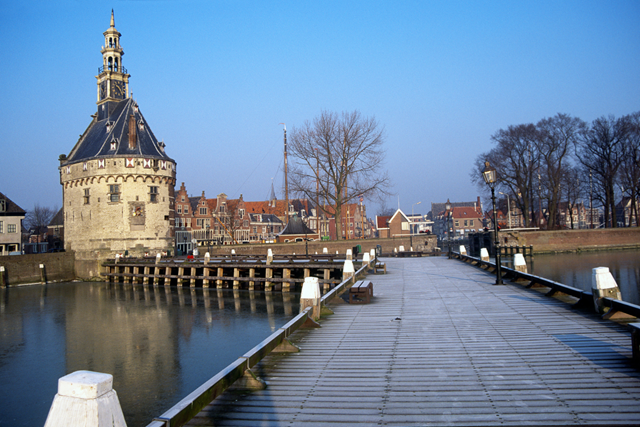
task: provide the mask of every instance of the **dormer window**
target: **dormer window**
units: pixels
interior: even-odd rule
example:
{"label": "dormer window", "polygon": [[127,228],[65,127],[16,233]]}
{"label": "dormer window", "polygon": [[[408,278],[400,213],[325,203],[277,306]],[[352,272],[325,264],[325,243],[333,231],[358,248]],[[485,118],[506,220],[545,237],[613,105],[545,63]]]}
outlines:
{"label": "dormer window", "polygon": [[139,122],[138,120],[138,129],[141,131],[143,131],[144,127],[144,123],[141,119]]}
{"label": "dormer window", "polygon": [[110,133],[113,128],[114,124],[114,122],[110,122],[110,121],[106,123],[106,132],[109,133]]}
{"label": "dormer window", "polygon": [[118,141],[114,140],[110,143],[110,149],[111,151],[115,151],[117,147],[117,142]]}
{"label": "dormer window", "polygon": [[4,199],[0,199],[0,212],[5,212],[6,210],[6,200]]}
{"label": "dormer window", "polygon": [[[137,104],[134,104],[133,107],[134,112],[137,113],[138,113],[139,108]],[[143,120],[139,121],[142,122],[142,121]]]}

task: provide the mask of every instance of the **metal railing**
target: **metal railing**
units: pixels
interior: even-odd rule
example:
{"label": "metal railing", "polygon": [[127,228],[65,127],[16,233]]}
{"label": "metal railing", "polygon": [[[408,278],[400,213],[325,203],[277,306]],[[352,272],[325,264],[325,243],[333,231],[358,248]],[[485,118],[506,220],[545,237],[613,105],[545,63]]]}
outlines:
{"label": "metal railing", "polygon": [[[592,292],[586,291],[557,282],[538,276],[522,272],[503,266],[501,267],[503,279],[507,279],[513,282],[528,282],[527,288],[538,286],[546,287],[550,289],[545,295],[550,297],[560,293],[572,296],[578,300],[572,307],[584,309],[591,312],[595,312],[595,306]],[[638,318],[640,317],[640,306],[627,302],[604,297],[602,303],[604,307],[609,307],[610,309],[607,313],[602,316],[605,320],[613,317],[617,314],[622,313]],[[496,267],[494,262],[486,261],[473,257],[461,254],[457,252],[453,252],[452,257],[484,269],[491,269],[495,272]]]}

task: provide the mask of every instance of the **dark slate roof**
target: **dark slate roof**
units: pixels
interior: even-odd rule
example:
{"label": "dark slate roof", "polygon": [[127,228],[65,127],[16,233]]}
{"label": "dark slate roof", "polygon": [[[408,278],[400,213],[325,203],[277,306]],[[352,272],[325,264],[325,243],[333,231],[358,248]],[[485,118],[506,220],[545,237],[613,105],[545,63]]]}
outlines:
{"label": "dark slate roof", "polygon": [[10,199],[2,193],[0,193],[0,199],[6,200],[5,205],[5,212],[0,212],[0,216],[15,216],[24,215],[27,213]]}
{"label": "dark slate roof", "polygon": [[48,225],[49,226],[63,226],[64,224],[64,215],[63,208],[60,208],[60,209],[52,219]]}
{"label": "dark slate roof", "polygon": [[[63,165],[98,158],[127,157],[138,157],[153,158],[174,161],[164,153],[164,143],[158,141],[148,125],[136,103],[131,97],[118,102],[106,119],[98,120],[99,115],[94,116],[93,120],[65,160],[60,164]],[[142,129],[136,128],[137,140],[135,148],[129,148],[129,118],[132,113],[137,125],[142,124]],[[117,143],[116,150],[111,150],[111,143],[115,139]]]}
{"label": "dark slate roof", "polygon": [[278,235],[292,235],[313,234],[317,234],[315,231],[306,226],[300,217],[296,215],[290,217],[288,224],[285,227]]}

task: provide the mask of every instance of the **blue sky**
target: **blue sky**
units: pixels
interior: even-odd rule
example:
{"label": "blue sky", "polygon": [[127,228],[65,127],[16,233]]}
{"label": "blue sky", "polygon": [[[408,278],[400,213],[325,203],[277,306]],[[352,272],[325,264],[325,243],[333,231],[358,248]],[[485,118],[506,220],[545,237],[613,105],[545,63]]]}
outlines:
{"label": "blue sky", "polygon": [[[190,194],[212,197],[222,192],[235,199],[242,193],[245,200],[266,200],[273,180],[277,193],[282,188],[282,121],[289,130],[327,110],[336,112],[358,110],[377,119],[386,129],[387,168],[394,184],[387,206],[411,212],[413,204],[415,212],[427,213],[432,202],[475,200],[480,191],[469,182],[475,156],[492,148],[490,136],[502,127],[536,121],[562,112],[590,121],[605,114],[619,116],[640,110],[640,1],[281,1],[44,1],[4,2],[0,8],[0,39],[2,98],[0,105],[0,190],[26,210],[37,204],[61,207],[62,193],[59,182],[58,155],[68,154],[96,111],[96,74],[102,60],[100,51],[112,8],[124,51],[123,64],[131,74],[130,88],[155,136],[166,143],[166,152],[177,161],[177,181],[185,183]],[[377,205],[370,204],[368,215],[376,215]]]}

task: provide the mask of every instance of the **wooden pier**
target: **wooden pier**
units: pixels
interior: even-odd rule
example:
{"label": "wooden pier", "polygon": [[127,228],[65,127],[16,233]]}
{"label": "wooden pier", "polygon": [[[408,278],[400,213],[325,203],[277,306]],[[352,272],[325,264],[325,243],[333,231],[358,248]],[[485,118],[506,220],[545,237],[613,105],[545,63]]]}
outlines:
{"label": "wooden pier", "polygon": [[260,289],[267,291],[281,291],[285,292],[299,290],[306,277],[318,277],[322,286],[326,289],[342,281],[342,272],[344,264],[344,255],[340,257],[334,255],[314,256],[289,255],[274,257],[273,262],[267,263],[266,257],[240,256],[214,258],[206,262],[202,259],[166,259],[157,261],[153,258],[125,258],[110,260],[102,264],[104,271],[102,275],[110,282],[149,284],[161,286],[178,286],[226,288],[255,290]]}
{"label": "wooden pier", "polygon": [[369,276],[374,286],[374,296],[369,304],[343,304],[331,306],[335,313],[320,320],[321,328],[297,330],[289,339],[301,349],[300,353],[269,354],[251,370],[268,384],[266,389],[242,394],[232,387],[216,399],[186,425],[193,426],[214,426],[437,425],[558,425],[581,424],[638,425],[640,421],[640,372],[633,366],[630,334],[625,325],[605,320],[597,315],[574,309],[566,302],[516,284],[495,286],[495,276],[476,267],[444,257],[386,259],[388,274]]}

